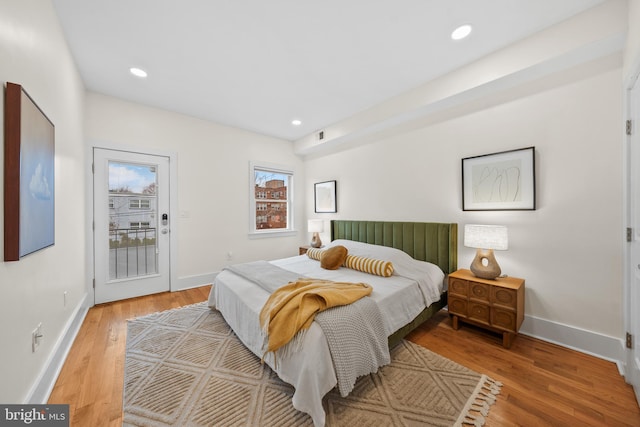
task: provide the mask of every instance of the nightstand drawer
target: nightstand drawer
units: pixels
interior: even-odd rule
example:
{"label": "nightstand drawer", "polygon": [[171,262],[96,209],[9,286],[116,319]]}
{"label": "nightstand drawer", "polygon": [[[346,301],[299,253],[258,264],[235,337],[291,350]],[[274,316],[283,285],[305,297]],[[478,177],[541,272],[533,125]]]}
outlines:
{"label": "nightstand drawer", "polygon": [[496,308],[492,308],[491,313],[491,323],[493,327],[503,330],[511,332],[517,332],[516,317],[516,313],[513,311]]}
{"label": "nightstand drawer", "polygon": [[482,324],[490,325],[491,321],[490,317],[490,308],[488,305],[469,302],[468,309],[468,317],[469,319]]}
{"label": "nightstand drawer", "polygon": [[466,317],[467,315],[467,303],[466,299],[462,299],[449,295],[448,298],[448,309],[449,313]]}
{"label": "nightstand drawer", "polygon": [[486,284],[480,283],[473,283],[473,281],[470,285],[469,299],[472,300],[484,302],[489,303],[490,299],[490,286]]}
{"label": "nightstand drawer", "polygon": [[462,296],[466,298],[468,296],[468,292],[469,282],[465,280],[454,278],[450,278],[449,282],[448,293]]}
{"label": "nightstand drawer", "polygon": [[494,305],[514,309],[514,311],[517,307],[517,291],[514,289],[509,289],[497,287],[491,287],[491,299]]}

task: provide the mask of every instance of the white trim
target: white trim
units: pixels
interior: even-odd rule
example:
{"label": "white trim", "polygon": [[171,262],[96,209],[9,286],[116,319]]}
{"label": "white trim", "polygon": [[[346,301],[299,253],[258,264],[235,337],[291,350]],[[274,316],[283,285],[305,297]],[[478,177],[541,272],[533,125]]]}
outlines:
{"label": "white trim", "polygon": [[[297,234],[295,227],[295,207],[294,192],[296,177],[296,171],[294,167],[287,166],[273,163],[249,161],[249,214],[248,235],[250,239],[257,238],[282,237],[292,236]],[[292,176],[288,183],[287,197],[288,203],[287,222],[288,228],[280,230],[256,230],[256,209],[255,186],[255,169],[265,170]]]}
{"label": "white trim", "polygon": [[89,308],[93,303],[89,301],[89,294],[86,293],[77,306],[63,329],[61,334],[55,344],[41,372],[26,397],[25,404],[46,404],[77,335],[83,323]]}
{"label": "white trim", "polygon": [[[634,261],[632,257],[632,243],[628,243],[623,238],[623,327],[622,336],[626,335],[626,333],[637,334],[636,328],[634,323],[639,315],[632,289],[634,282]],[[634,160],[631,155],[631,148],[638,136],[638,123],[633,123],[634,128],[631,136],[623,132],[623,161],[622,165],[623,177],[623,216],[624,226],[634,228],[633,218],[635,214],[631,183],[633,178],[632,173],[634,169],[640,166],[631,164]],[[633,119],[633,114],[638,114],[634,109],[634,100],[631,95],[633,91],[640,83],[640,52],[636,52],[628,74],[623,81],[623,102],[624,120]],[[635,354],[637,350],[629,349],[623,348],[622,365],[621,370],[627,382],[632,385],[636,398],[640,403],[640,386],[638,382],[637,372],[639,372],[638,365]],[[632,235],[637,237],[637,230],[633,230]]]}
{"label": "white trim", "polygon": [[619,338],[613,337],[564,324],[531,316],[525,316],[525,319],[520,330],[521,334],[529,336],[565,347],[606,360],[616,363],[620,371],[624,353],[624,342]]}
{"label": "white trim", "polygon": [[219,272],[212,272],[214,273],[209,273],[197,275],[185,276],[178,278],[175,289],[172,286],[172,291],[181,291],[208,285],[212,284],[215,278]]}
{"label": "white trim", "polygon": [[169,156],[169,170],[170,200],[170,248],[170,290],[175,291],[178,285],[178,239],[179,227],[178,204],[178,152],[171,152],[164,154]]}
{"label": "white trim", "polygon": [[247,235],[251,239],[261,238],[280,237],[286,237],[293,236],[297,235],[297,230],[285,230],[281,231],[273,230],[257,232],[251,232]]}
{"label": "white trim", "polygon": [[[127,145],[123,145],[109,141],[95,140],[90,141],[86,156],[89,167],[87,169],[88,182],[93,183],[94,176],[91,167],[93,163],[93,157],[94,149],[105,149],[160,156],[169,157],[169,185],[170,209],[169,213],[171,218],[170,237],[170,291],[175,291],[181,289],[178,284],[177,268],[178,252],[178,230],[179,226],[178,215],[178,153],[174,151],[158,150],[159,149],[134,147]],[[92,285],[95,274],[95,269],[94,260],[95,256],[94,249],[94,234],[92,227],[94,217],[93,204],[94,206],[93,185],[87,186],[87,205],[86,203],[88,228],[91,232],[87,233],[88,246],[92,251],[88,261],[87,275],[89,275],[87,283],[89,284],[87,290],[90,295],[91,306],[93,306],[95,299],[94,290]]]}

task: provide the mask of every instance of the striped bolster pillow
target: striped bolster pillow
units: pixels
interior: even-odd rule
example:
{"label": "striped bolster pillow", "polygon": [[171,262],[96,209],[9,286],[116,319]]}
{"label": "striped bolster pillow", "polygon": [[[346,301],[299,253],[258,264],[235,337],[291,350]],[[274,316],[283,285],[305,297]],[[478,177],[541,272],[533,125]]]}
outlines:
{"label": "striped bolster pillow", "polygon": [[389,278],[393,273],[394,269],[392,262],[351,255],[347,255],[344,265],[346,267],[367,273]]}
{"label": "striped bolster pillow", "polygon": [[321,258],[323,250],[322,250],[318,248],[308,248],[306,253],[309,258],[321,261]]}
{"label": "striped bolster pillow", "polygon": [[[346,259],[343,266],[359,271],[384,277],[390,277],[394,271],[393,263],[389,261],[378,260],[354,255],[347,255]],[[310,248],[306,251],[309,258],[321,261],[323,250],[316,248]]]}

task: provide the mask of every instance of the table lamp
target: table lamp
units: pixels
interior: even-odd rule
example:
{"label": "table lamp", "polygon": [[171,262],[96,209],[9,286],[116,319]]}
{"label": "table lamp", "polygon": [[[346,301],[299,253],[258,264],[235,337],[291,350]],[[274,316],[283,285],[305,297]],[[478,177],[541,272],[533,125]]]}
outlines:
{"label": "table lamp", "polygon": [[309,245],[314,248],[319,248],[322,244],[321,240],[319,236],[319,233],[324,231],[324,220],[308,220],[308,232],[314,233],[312,239]]}
{"label": "table lamp", "polygon": [[464,247],[478,248],[475,257],[471,264],[470,269],[476,277],[487,279],[494,279],[501,275],[501,270],[494,256],[494,250],[508,250],[508,232],[506,226],[492,225],[478,225],[466,224],[464,231]]}

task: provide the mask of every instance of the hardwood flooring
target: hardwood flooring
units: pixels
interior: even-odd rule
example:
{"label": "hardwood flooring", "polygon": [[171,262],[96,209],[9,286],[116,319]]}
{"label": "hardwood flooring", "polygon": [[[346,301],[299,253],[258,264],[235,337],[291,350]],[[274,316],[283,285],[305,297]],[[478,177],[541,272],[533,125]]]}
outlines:
{"label": "hardwood flooring", "polygon": [[510,349],[502,348],[502,336],[463,323],[458,331],[452,330],[451,321],[446,311],[441,311],[409,335],[408,339],[454,361],[503,383],[502,390],[491,410],[485,426],[640,426],[640,408],[636,402],[632,387],[625,382],[614,363],[533,338],[522,335],[516,336]]}
{"label": "hardwood flooring", "polygon": [[[485,426],[640,426],[640,411],[632,389],[619,374],[615,364],[558,346],[521,335],[516,338],[510,350],[502,348],[501,336],[464,324],[455,332],[446,311],[442,311],[412,333],[409,339],[456,362],[501,381],[504,385],[495,405],[491,407]],[[49,403],[70,403],[71,426],[121,426],[124,358],[126,341],[126,320],[147,314],[207,300],[210,287],[206,286],[174,293],[164,293],[96,306],[90,309],[51,394]]]}
{"label": "hardwood flooring", "polygon": [[208,297],[210,286],[205,286],[184,291],[163,293],[94,306],[88,312],[50,396],[49,403],[70,404],[70,425],[80,427],[122,426],[122,399],[127,320],[144,315],[205,301]]}

